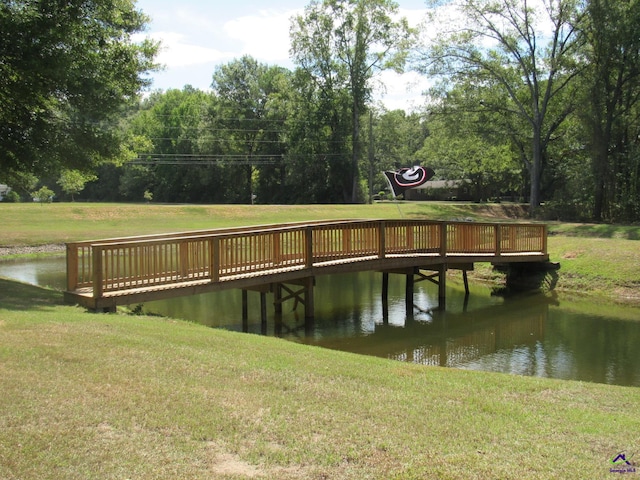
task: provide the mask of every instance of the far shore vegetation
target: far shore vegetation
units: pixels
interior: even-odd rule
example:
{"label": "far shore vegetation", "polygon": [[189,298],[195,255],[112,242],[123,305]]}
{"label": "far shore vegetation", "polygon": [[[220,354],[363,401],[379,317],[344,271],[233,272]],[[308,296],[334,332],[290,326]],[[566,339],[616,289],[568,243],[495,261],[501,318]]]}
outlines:
{"label": "far shore vegetation", "polygon": [[[90,313],[77,307],[63,305],[61,293],[0,278],[0,479],[155,479],[164,478],[199,479],[487,479],[610,478],[615,455],[640,449],[640,389],[636,388],[422,366],[306,346],[274,338],[230,332],[156,316]],[[0,205],[1,247],[56,245],[73,240],[324,218],[424,218],[505,221],[518,221],[520,207],[515,205],[411,203],[362,205],[252,206],[222,206],[53,203],[44,206],[24,204]],[[638,227],[550,224],[550,260],[561,262],[559,288],[621,301],[640,284]],[[489,269],[475,273],[485,281],[492,275]]]}

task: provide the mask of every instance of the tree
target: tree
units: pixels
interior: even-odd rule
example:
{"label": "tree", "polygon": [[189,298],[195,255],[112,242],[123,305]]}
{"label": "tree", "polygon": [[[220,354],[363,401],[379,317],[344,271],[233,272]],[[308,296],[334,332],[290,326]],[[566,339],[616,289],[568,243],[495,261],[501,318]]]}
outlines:
{"label": "tree", "polygon": [[586,140],[591,158],[592,173],[594,181],[593,218],[597,220],[618,218],[634,221],[640,216],[640,150],[638,143],[640,123],[640,5],[637,1],[590,0],[587,4],[588,20],[584,26],[583,33],[587,43],[586,53],[588,68],[585,77],[586,86],[583,107],[580,112],[586,128]]}
{"label": "tree", "polygon": [[87,183],[96,179],[97,177],[92,174],[87,174],[77,170],[64,169],[62,172],[57,182],[64,192],[70,195],[73,203],[74,199],[74,195],[79,194],[84,188]]}
{"label": "tree", "polygon": [[[455,83],[463,81],[489,93],[480,106],[502,115],[506,133],[520,152],[530,175],[530,206],[532,215],[541,201],[541,178],[548,146],[558,128],[576,107],[567,94],[561,99],[561,94],[571,87],[582,66],[575,61],[582,43],[575,27],[581,21],[578,0],[542,0],[531,2],[516,0],[462,0],[454,14],[463,22],[459,29],[438,35],[438,41],[424,54],[421,67],[424,72],[445,76]],[[435,17],[431,24],[434,29],[444,21]]]}
{"label": "tree", "polygon": [[127,163],[119,187],[121,193],[132,199],[140,199],[142,194],[146,190],[153,192],[154,200],[164,202],[209,202],[221,200],[219,184],[214,179],[221,176],[220,169],[211,153],[219,153],[203,147],[203,138],[207,132],[203,128],[209,106],[213,101],[213,95],[187,85],[182,90],[172,89],[162,92],[155,92],[142,102],[140,109],[128,122],[129,133],[138,156],[133,164]]}
{"label": "tree", "polygon": [[46,186],[42,186],[39,190],[32,192],[33,199],[41,204],[48,203],[52,202],[55,195],[53,191]]}
{"label": "tree", "polygon": [[293,60],[314,79],[320,90],[327,93],[336,90],[345,90],[349,92],[351,104],[351,171],[350,202],[357,202],[359,177],[358,166],[360,159],[360,117],[365,111],[371,92],[371,80],[375,73],[387,69],[402,71],[414,33],[404,17],[397,21],[392,18],[398,11],[398,4],[389,0],[314,0],[305,8],[305,14],[295,17],[291,30]]}
{"label": "tree", "polygon": [[[288,87],[287,77],[289,72],[281,67],[271,67],[260,63],[250,56],[245,56],[219,67],[214,72],[211,85],[216,95],[217,101],[216,111],[209,117],[210,127],[225,132],[226,153],[231,165],[229,178],[234,179],[234,185],[230,191],[238,196],[231,201],[252,203],[255,193],[255,182],[261,170],[258,166],[280,162],[282,155],[285,151],[280,138],[282,124],[284,120],[270,108],[272,98],[281,95]],[[244,171],[244,183],[237,182],[239,167]]]}
{"label": "tree", "polygon": [[118,154],[119,142],[113,119],[123,104],[135,98],[139,91],[149,83],[144,74],[154,68],[153,60],[158,45],[148,40],[135,44],[133,35],[144,30],[147,17],[135,7],[134,0],[70,0],[63,2],[47,0],[16,0],[3,2],[0,6],[0,130],[0,171],[7,176],[20,172],[54,174],[62,166],[79,169],[90,169],[102,159]]}

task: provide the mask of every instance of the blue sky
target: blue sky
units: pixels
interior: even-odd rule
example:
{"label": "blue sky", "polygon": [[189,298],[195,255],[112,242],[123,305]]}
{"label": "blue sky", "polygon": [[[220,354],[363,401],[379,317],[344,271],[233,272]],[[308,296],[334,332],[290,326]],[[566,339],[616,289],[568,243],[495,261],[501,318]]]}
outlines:
{"label": "blue sky", "polygon": [[[214,68],[244,55],[250,55],[263,63],[293,68],[289,55],[289,26],[292,15],[302,13],[309,0],[213,0],[138,0],[137,6],[152,18],[146,35],[163,43],[158,59],[165,67],[164,71],[153,74],[153,89],[181,88],[188,84],[203,90],[209,89]],[[421,93],[426,87],[426,79],[414,73],[399,75],[387,71],[380,79],[387,91],[380,90],[376,96],[388,109],[401,108],[410,109],[422,103]],[[400,13],[415,25],[422,20],[426,11],[425,0],[399,0]]]}

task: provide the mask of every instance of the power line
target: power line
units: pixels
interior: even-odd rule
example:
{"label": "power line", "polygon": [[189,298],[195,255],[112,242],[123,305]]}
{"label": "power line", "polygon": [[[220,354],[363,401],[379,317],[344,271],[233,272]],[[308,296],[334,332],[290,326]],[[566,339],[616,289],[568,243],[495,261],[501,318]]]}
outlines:
{"label": "power line", "polygon": [[282,155],[223,155],[183,154],[140,154],[137,158],[126,163],[130,165],[172,165],[195,166],[207,166],[233,164],[234,165],[266,165],[279,163],[282,159]]}
{"label": "power line", "polygon": [[[252,155],[230,154],[211,155],[205,154],[139,154],[137,158],[127,162],[125,165],[141,165],[145,166],[164,165],[197,166],[250,165],[275,165],[283,162],[285,155],[278,154]],[[321,158],[344,156],[343,154],[313,154],[309,155],[297,154],[287,154],[286,159],[298,159]]]}

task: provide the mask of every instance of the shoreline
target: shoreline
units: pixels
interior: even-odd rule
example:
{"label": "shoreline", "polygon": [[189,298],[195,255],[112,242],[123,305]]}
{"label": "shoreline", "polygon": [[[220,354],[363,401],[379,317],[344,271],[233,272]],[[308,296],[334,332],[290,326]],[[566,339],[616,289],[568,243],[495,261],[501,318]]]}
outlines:
{"label": "shoreline", "polygon": [[44,244],[46,245],[28,246],[0,246],[0,261],[4,257],[25,255],[44,254],[59,254],[65,253],[66,249],[65,244]]}

